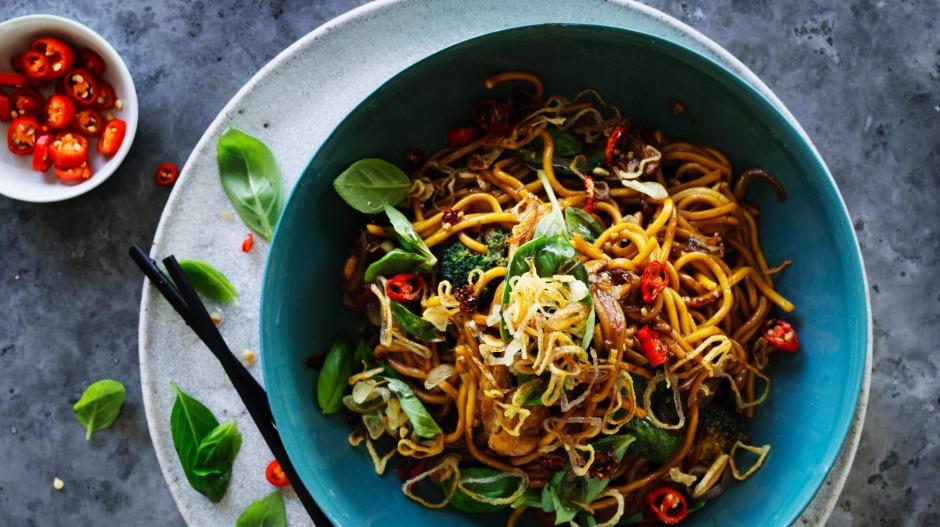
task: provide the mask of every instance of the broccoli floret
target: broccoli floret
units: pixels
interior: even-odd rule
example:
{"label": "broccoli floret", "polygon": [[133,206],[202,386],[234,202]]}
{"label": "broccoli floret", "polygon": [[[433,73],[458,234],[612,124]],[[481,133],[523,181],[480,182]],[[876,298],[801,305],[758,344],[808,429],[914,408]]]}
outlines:
{"label": "broccoli floret", "polygon": [[[480,269],[484,272],[494,267],[505,266],[507,262],[508,232],[499,228],[492,228],[485,231],[482,236],[482,242],[488,249],[488,253],[482,254],[472,250],[458,240],[445,247],[439,258],[438,279],[442,281],[449,281],[455,288],[467,285],[470,272],[476,269]],[[491,301],[494,289],[492,282],[480,295],[480,302],[485,303]]]}
{"label": "broccoli floret", "polygon": [[744,425],[742,417],[737,413],[721,404],[715,403],[707,406],[700,411],[700,422],[704,432],[702,445],[703,457],[713,459],[729,451],[732,445],[744,435]]}

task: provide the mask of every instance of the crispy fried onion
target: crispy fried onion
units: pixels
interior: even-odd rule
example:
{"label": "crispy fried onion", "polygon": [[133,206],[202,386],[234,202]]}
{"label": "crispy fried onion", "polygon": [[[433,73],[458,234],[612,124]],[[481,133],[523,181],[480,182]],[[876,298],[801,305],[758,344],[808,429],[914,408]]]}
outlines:
{"label": "crispy fried onion", "polygon": [[[644,394],[644,407],[647,412],[649,420],[656,426],[663,429],[672,430],[682,429],[685,425],[685,416],[682,407],[678,384],[676,377],[671,373],[664,374],[660,372],[650,380]],[[660,421],[651,407],[651,397],[659,383],[664,381],[672,390],[675,407],[678,417],[677,423],[670,425]]]}
{"label": "crispy fried onion", "polygon": [[[729,463],[734,477],[739,480],[744,480],[754,473],[763,463],[771,448],[769,444],[761,447],[756,447],[744,444],[739,439],[732,447],[729,456]],[[743,449],[758,456],[757,460],[753,464],[744,474],[740,474],[735,462],[735,457],[739,449]]]}
{"label": "crispy fried onion", "polygon": [[[428,508],[437,509],[442,508],[448,504],[452,498],[457,488],[457,483],[460,477],[459,463],[460,459],[458,455],[448,455],[443,458],[440,463],[425,471],[405,481],[401,487],[404,494],[409,498]],[[428,477],[441,472],[441,480],[448,480],[452,481],[445,493],[443,500],[439,503],[433,504],[416,495],[412,490],[414,484]],[[449,478],[452,474],[454,478]]]}
{"label": "crispy fried onion", "polygon": [[364,380],[356,383],[353,387],[351,395],[347,395],[342,398],[343,404],[351,411],[362,414],[370,413],[385,405],[387,401],[391,398],[391,393],[389,389],[371,380]]}
{"label": "crispy fried onion", "polygon": [[[524,493],[528,487],[529,479],[528,474],[520,469],[515,469],[508,472],[503,472],[490,476],[481,478],[461,477],[457,480],[457,488],[461,490],[466,496],[476,501],[493,505],[507,505],[512,503]],[[511,495],[504,498],[491,498],[478,494],[466,486],[470,484],[487,485],[508,478],[518,478],[519,482],[519,486]]]}
{"label": "crispy fried onion", "polygon": [[[617,525],[624,513],[625,508],[625,504],[623,496],[619,490],[615,488],[608,488],[597,496],[598,501],[600,498],[610,497],[614,498],[617,503],[617,509],[614,515],[607,521],[603,523],[593,524],[596,527],[613,527]],[[571,527],[580,527],[582,526],[573,519],[568,522]],[[586,511],[590,513],[590,509],[586,507]]]}
{"label": "crispy fried onion", "polygon": [[[620,370],[614,384],[611,397],[612,403],[608,408],[603,417],[603,425],[602,432],[609,435],[614,434],[625,424],[635,416],[637,403],[635,389],[632,377],[627,372]],[[625,401],[629,404],[629,410],[621,417],[616,417],[623,410]]]}
{"label": "crispy fried onion", "polygon": [[[724,335],[713,335],[704,341],[697,347],[683,358],[669,367],[669,371],[681,378],[687,378],[693,375],[703,368],[708,371],[710,377],[715,376],[715,372],[720,368],[727,357],[732,345],[730,339]],[[677,370],[696,358],[702,356],[700,361],[687,371],[677,373]]]}
{"label": "crispy fried onion", "polygon": [[424,386],[426,390],[430,390],[438,386],[449,379],[454,374],[455,370],[454,366],[446,363],[442,363],[431,370],[428,374],[424,382]]}
{"label": "crispy fried onion", "polygon": [[384,292],[385,288],[385,278],[380,275],[379,279],[381,287],[375,283],[371,284],[370,288],[375,295],[379,302],[381,311],[381,321],[379,343],[385,346],[390,346],[393,340],[392,331],[394,326],[389,299],[386,296]]}
{"label": "crispy fried onion", "polygon": [[[597,436],[601,429],[601,419],[597,417],[572,417],[550,417],[543,422],[543,426],[546,431],[556,436],[569,457],[572,472],[577,476],[582,477],[586,475],[595,458],[594,448],[586,441]],[[581,431],[570,435],[565,430],[570,424]],[[587,452],[587,460],[583,458],[579,452]]]}
{"label": "crispy fried onion", "polygon": [[737,384],[731,376],[720,369],[715,372],[715,377],[722,377],[728,380],[731,388],[735,396],[736,401],[736,405],[739,410],[759,405],[764,402],[769,394],[770,384],[770,379],[763,373],[759,369],[755,368],[749,364],[744,364],[753,374],[764,381],[764,389],[761,395],[756,399],[750,402],[745,402],[737,386]]}
{"label": "crispy fried onion", "polygon": [[376,474],[381,475],[384,473],[387,463],[397,452],[396,448],[391,450],[383,456],[379,456],[370,438],[363,434],[362,428],[357,428],[349,435],[349,442],[351,446],[356,447],[364,441],[366,445],[370,458],[373,463]]}
{"label": "crispy fried onion", "polygon": [[416,432],[412,431],[409,438],[407,437],[400,439],[397,446],[398,452],[406,457],[423,458],[434,456],[442,452],[444,444],[443,442],[444,438],[443,434],[436,434],[433,439],[424,439],[419,437]]}
{"label": "crispy fried onion", "polygon": [[[705,495],[720,479],[722,474],[729,463],[730,457],[728,454],[721,454],[712,463],[704,475],[699,480],[696,476],[682,472],[678,467],[671,467],[669,473],[669,477],[671,480],[684,485],[690,490],[693,498],[698,499]],[[699,481],[693,490],[692,485]]]}

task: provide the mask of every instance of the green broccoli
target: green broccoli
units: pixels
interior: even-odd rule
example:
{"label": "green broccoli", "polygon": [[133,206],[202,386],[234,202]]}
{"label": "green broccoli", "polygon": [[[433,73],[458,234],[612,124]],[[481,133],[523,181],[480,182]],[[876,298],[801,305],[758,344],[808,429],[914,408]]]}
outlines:
{"label": "green broccoli", "polygon": [[700,426],[704,431],[702,444],[703,458],[713,459],[729,451],[734,442],[742,438],[744,434],[744,425],[743,418],[734,411],[719,403],[713,403],[700,410]]}
{"label": "green broccoli", "polygon": [[[482,254],[472,250],[457,239],[445,248],[439,257],[438,277],[440,281],[449,281],[455,288],[467,285],[470,272],[476,269],[486,271],[495,267],[507,265],[508,241],[509,232],[499,228],[491,228],[483,232],[482,242],[488,249],[488,253]],[[479,300],[482,303],[488,303],[492,298],[495,288],[492,282],[481,293]]]}

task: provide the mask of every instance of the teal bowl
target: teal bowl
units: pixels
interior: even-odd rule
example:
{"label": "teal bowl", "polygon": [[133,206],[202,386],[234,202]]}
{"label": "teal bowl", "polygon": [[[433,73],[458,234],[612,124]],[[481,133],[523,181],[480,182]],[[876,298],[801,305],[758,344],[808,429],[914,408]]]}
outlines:
{"label": "teal bowl", "polygon": [[[276,231],[266,265],[261,301],[260,330],[264,381],[281,437],[304,484],[336,527],[391,526],[479,526],[504,524],[505,515],[467,515],[451,509],[429,510],[403,497],[393,468],[377,477],[365,449],[348,446],[349,427],[341,415],[323,416],[315,401],[316,373],[302,364],[311,353],[326,350],[344,327],[353,330],[357,321],[340,301],[341,267],[365,218],[345,204],[333,191],[332,180],[354,161],[371,156],[397,161],[406,150],[417,147],[427,152],[443,145],[443,131],[463,123],[470,101],[485,97],[484,79],[497,71],[523,69],[541,75],[548,93],[572,96],[584,88],[595,88],[634,122],[650,123],[662,129],[670,140],[688,140],[716,147],[728,155],[737,170],[758,165],[772,171],[787,188],[788,200],[778,203],[772,189],[753,184],[747,199],[763,210],[758,223],[768,262],[794,261],[777,282],[780,292],[797,306],[793,315],[803,348],[774,366],[770,396],[748,427],[754,443],[773,445],[764,466],[747,481],[737,484],[683,523],[688,526],[780,526],[794,523],[815,494],[835,462],[853,420],[865,370],[869,328],[864,272],[852,225],[834,181],[814,148],[769,101],[731,72],[691,50],[650,35],[610,27],[548,24],[500,31],[460,43],[416,63],[389,80],[348,115],[314,155],[290,197]],[[683,101],[686,113],[673,116],[671,100]]]}

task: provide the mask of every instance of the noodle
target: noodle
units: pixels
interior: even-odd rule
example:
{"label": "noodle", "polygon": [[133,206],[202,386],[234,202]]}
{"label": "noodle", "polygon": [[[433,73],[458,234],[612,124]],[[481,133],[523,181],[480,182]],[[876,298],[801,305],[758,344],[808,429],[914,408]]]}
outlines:
{"label": "noodle", "polygon": [[[419,503],[436,508],[450,504],[465,511],[471,502],[486,512],[511,505],[510,527],[528,507],[580,526],[597,513],[596,525],[611,525],[646,508],[646,494],[664,485],[693,499],[714,499],[731,478],[745,479],[760,467],[770,448],[750,446],[743,425],[770,393],[767,354],[775,349],[796,350],[791,326],[769,317],[773,308],[787,313],[795,307],[775,290],[770,270],[758,240],[755,208],[740,201],[749,179],[761,179],[783,189],[768,171],[752,168],[738,185],[729,159],[715,148],[684,142],[668,142],[662,133],[633,125],[591,90],[570,99],[545,95],[540,77],[519,71],[498,74],[486,81],[487,88],[517,91],[506,102],[488,98],[472,107],[478,135],[429,155],[412,173],[412,188],[404,202],[390,204],[405,212],[412,234],[388,213],[391,225],[377,218],[358,238],[376,253],[366,258],[380,268],[382,251],[403,251],[413,263],[405,275],[401,266],[378,272],[359,299],[343,299],[369,315],[377,329],[365,338],[371,349],[348,381],[358,395],[346,405],[363,418],[349,439],[356,444],[376,432],[405,460],[404,493]],[[344,292],[363,282],[362,248],[344,268]],[[743,449],[759,457],[742,475],[734,454]],[[411,487],[427,477],[440,491],[430,499]],[[593,492],[571,483],[583,477],[605,482]],[[416,274],[420,286],[399,285]],[[371,439],[365,439],[371,456],[377,459]]]}

